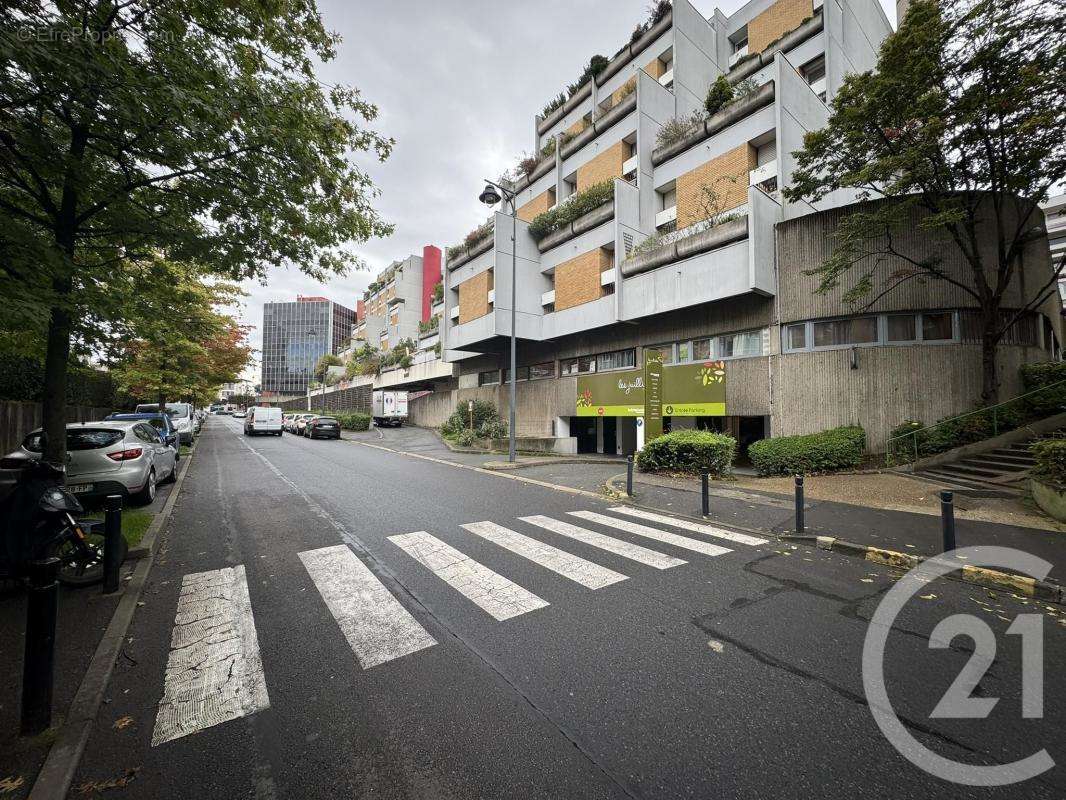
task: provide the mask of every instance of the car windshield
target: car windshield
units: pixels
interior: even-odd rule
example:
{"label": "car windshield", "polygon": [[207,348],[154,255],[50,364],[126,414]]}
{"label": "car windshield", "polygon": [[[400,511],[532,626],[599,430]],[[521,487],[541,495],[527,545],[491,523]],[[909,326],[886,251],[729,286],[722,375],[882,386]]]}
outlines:
{"label": "car windshield", "polygon": [[[67,431],[67,437],[66,450],[71,451],[82,451],[102,448],[116,443],[122,440],[125,434],[123,430],[105,429],[78,429]],[[43,449],[41,432],[34,432],[27,437],[23,444],[24,448],[32,452],[41,452]]]}
{"label": "car windshield", "polygon": [[189,407],[187,404],[173,403],[167,403],[166,408],[167,412],[174,416],[181,418],[189,416]]}

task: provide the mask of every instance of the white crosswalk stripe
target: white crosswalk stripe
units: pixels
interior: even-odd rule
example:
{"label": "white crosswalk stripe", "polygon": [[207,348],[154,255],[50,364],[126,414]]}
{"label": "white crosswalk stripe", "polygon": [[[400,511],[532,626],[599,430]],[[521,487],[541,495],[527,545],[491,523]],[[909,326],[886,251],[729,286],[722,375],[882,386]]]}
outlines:
{"label": "white crosswalk stripe", "polygon": [[423,531],[387,537],[391,541],[432,572],[496,619],[502,621],[547,606],[548,602],[475,561],[444,542]]}
{"label": "white crosswalk stripe", "polygon": [[736,543],[755,546],[768,543],[766,539],[726,530],[702,523],[680,519],[666,515],[626,506],[608,508],[610,512],[623,514],[642,519],[676,527],[686,530],[731,541]]}
{"label": "white crosswalk stripe", "polygon": [[687,563],[686,561],[619,539],[612,537],[563,521],[541,515],[518,518],[522,521],[551,531],[583,543],[624,557],[642,564],[662,570]]}
{"label": "white crosswalk stripe", "polygon": [[658,541],[713,557],[729,553],[731,549],[628,521],[607,516],[603,514],[589,511],[574,511],[567,513],[573,516],[594,522]]}
{"label": "white crosswalk stripe", "polygon": [[270,706],[251,607],[244,566],[184,575],[178,602],[163,690],[152,739],[152,747],[266,709]]}
{"label": "white crosswalk stripe", "polygon": [[464,529],[493,543],[580,584],[591,589],[598,589],[625,580],[626,576],[562,550],[492,522],[486,521],[461,525]]}
{"label": "white crosswalk stripe", "polygon": [[362,668],[367,669],[432,646],[437,642],[396,599],[363,562],[345,544],[298,553],[300,558],[329,610],[335,619]]}

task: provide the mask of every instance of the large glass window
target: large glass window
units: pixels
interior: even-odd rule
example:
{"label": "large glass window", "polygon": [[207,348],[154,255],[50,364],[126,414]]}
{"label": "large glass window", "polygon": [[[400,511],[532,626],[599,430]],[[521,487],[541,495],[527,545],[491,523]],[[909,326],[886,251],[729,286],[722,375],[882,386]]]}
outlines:
{"label": "large glass window", "polygon": [[921,315],[922,325],[922,340],[927,341],[934,341],[951,340],[953,337],[951,312],[939,312]]}
{"label": "large glass window", "polygon": [[603,371],[619,369],[634,368],[636,364],[635,348],[604,353],[597,356],[597,371]]}
{"label": "large glass window", "polygon": [[494,385],[500,382],[500,370],[489,370],[478,373],[478,386]]}
{"label": "large glass window", "polygon": [[529,366],[529,378],[532,380],[546,379],[555,377],[555,368],[554,363],[549,361],[539,364]]}
{"label": "large glass window", "polygon": [[718,337],[718,348],[717,357],[722,358],[731,358],[762,355],[762,335],[760,330],[725,335]]}
{"label": "large glass window", "polygon": [[713,357],[712,348],[713,339],[708,338],[691,341],[691,359],[694,361],[705,361],[709,360]]}
{"label": "large glass window", "polygon": [[818,321],[813,324],[813,344],[815,348],[855,344],[873,343],[878,342],[877,317],[862,317],[853,319]]}
{"label": "large glass window", "polygon": [[806,323],[787,325],[786,332],[786,349],[793,350],[801,350],[806,348]]}
{"label": "large glass window", "polygon": [[571,359],[561,362],[561,374],[565,376],[590,373],[596,372],[596,358],[593,356],[585,356],[579,358]]}
{"label": "large glass window", "polygon": [[[517,375],[516,382],[521,382],[529,379],[530,368],[527,366],[521,366],[517,368]],[[510,372],[509,368],[504,368],[502,371],[502,382],[506,384],[510,382]]]}
{"label": "large glass window", "polygon": [[908,342],[917,340],[916,327],[916,315],[912,314],[893,314],[887,316],[887,342]]}
{"label": "large glass window", "polygon": [[665,345],[660,345],[644,348],[648,351],[661,353],[664,365],[674,364],[674,344],[667,344]]}

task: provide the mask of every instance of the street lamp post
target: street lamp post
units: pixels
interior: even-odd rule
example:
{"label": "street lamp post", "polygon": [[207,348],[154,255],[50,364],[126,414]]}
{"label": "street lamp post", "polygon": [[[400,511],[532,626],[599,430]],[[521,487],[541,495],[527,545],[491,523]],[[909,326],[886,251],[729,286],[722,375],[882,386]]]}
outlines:
{"label": "street lamp post", "polygon": [[516,258],[517,247],[515,193],[504,187],[490,181],[486,180],[486,186],[478,198],[489,207],[497,205],[502,199],[506,199],[510,207],[510,215],[512,219],[512,228],[511,245],[512,255],[510,329],[509,411],[509,462],[516,462],[516,382],[517,378],[516,359],[516,285],[517,281]]}

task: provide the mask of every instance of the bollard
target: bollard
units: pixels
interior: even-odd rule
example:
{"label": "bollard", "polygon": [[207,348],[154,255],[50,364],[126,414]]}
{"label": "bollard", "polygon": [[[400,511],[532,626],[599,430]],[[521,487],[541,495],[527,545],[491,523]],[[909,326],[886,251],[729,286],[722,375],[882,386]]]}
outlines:
{"label": "bollard", "polygon": [[709,476],[707,472],[701,472],[701,479],[702,509],[702,515],[705,517],[709,516]]}
{"label": "bollard", "polygon": [[795,477],[795,522],[796,534],[802,534],[805,528],[804,513],[804,478],[801,474]]}
{"label": "bollard", "polygon": [[27,736],[35,736],[50,728],[53,692],[54,652],[58,602],[58,584],[56,580],[60,561],[56,558],[35,561],[30,564],[21,706],[21,734]]}
{"label": "bollard", "polygon": [[628,455],[627,458],[627,496],[631,498],[633,495],[633,479],[634,459],[632,455]]}
{"label": "bollard", "polygon": [[119,559],[121,534],[121,519],[122,497],[118,495],[109,495],[106,499],[103,563],[103,594],[111,594],[117,592],[119,588],[119,575],[121,564]]}
{"label": "bollard", "polygon": [[942,530],[943,540],[943,552],[947,553],[956,550],[954,509],[953,504],[953,491],[945,490],[940,492],[941,502]]}

